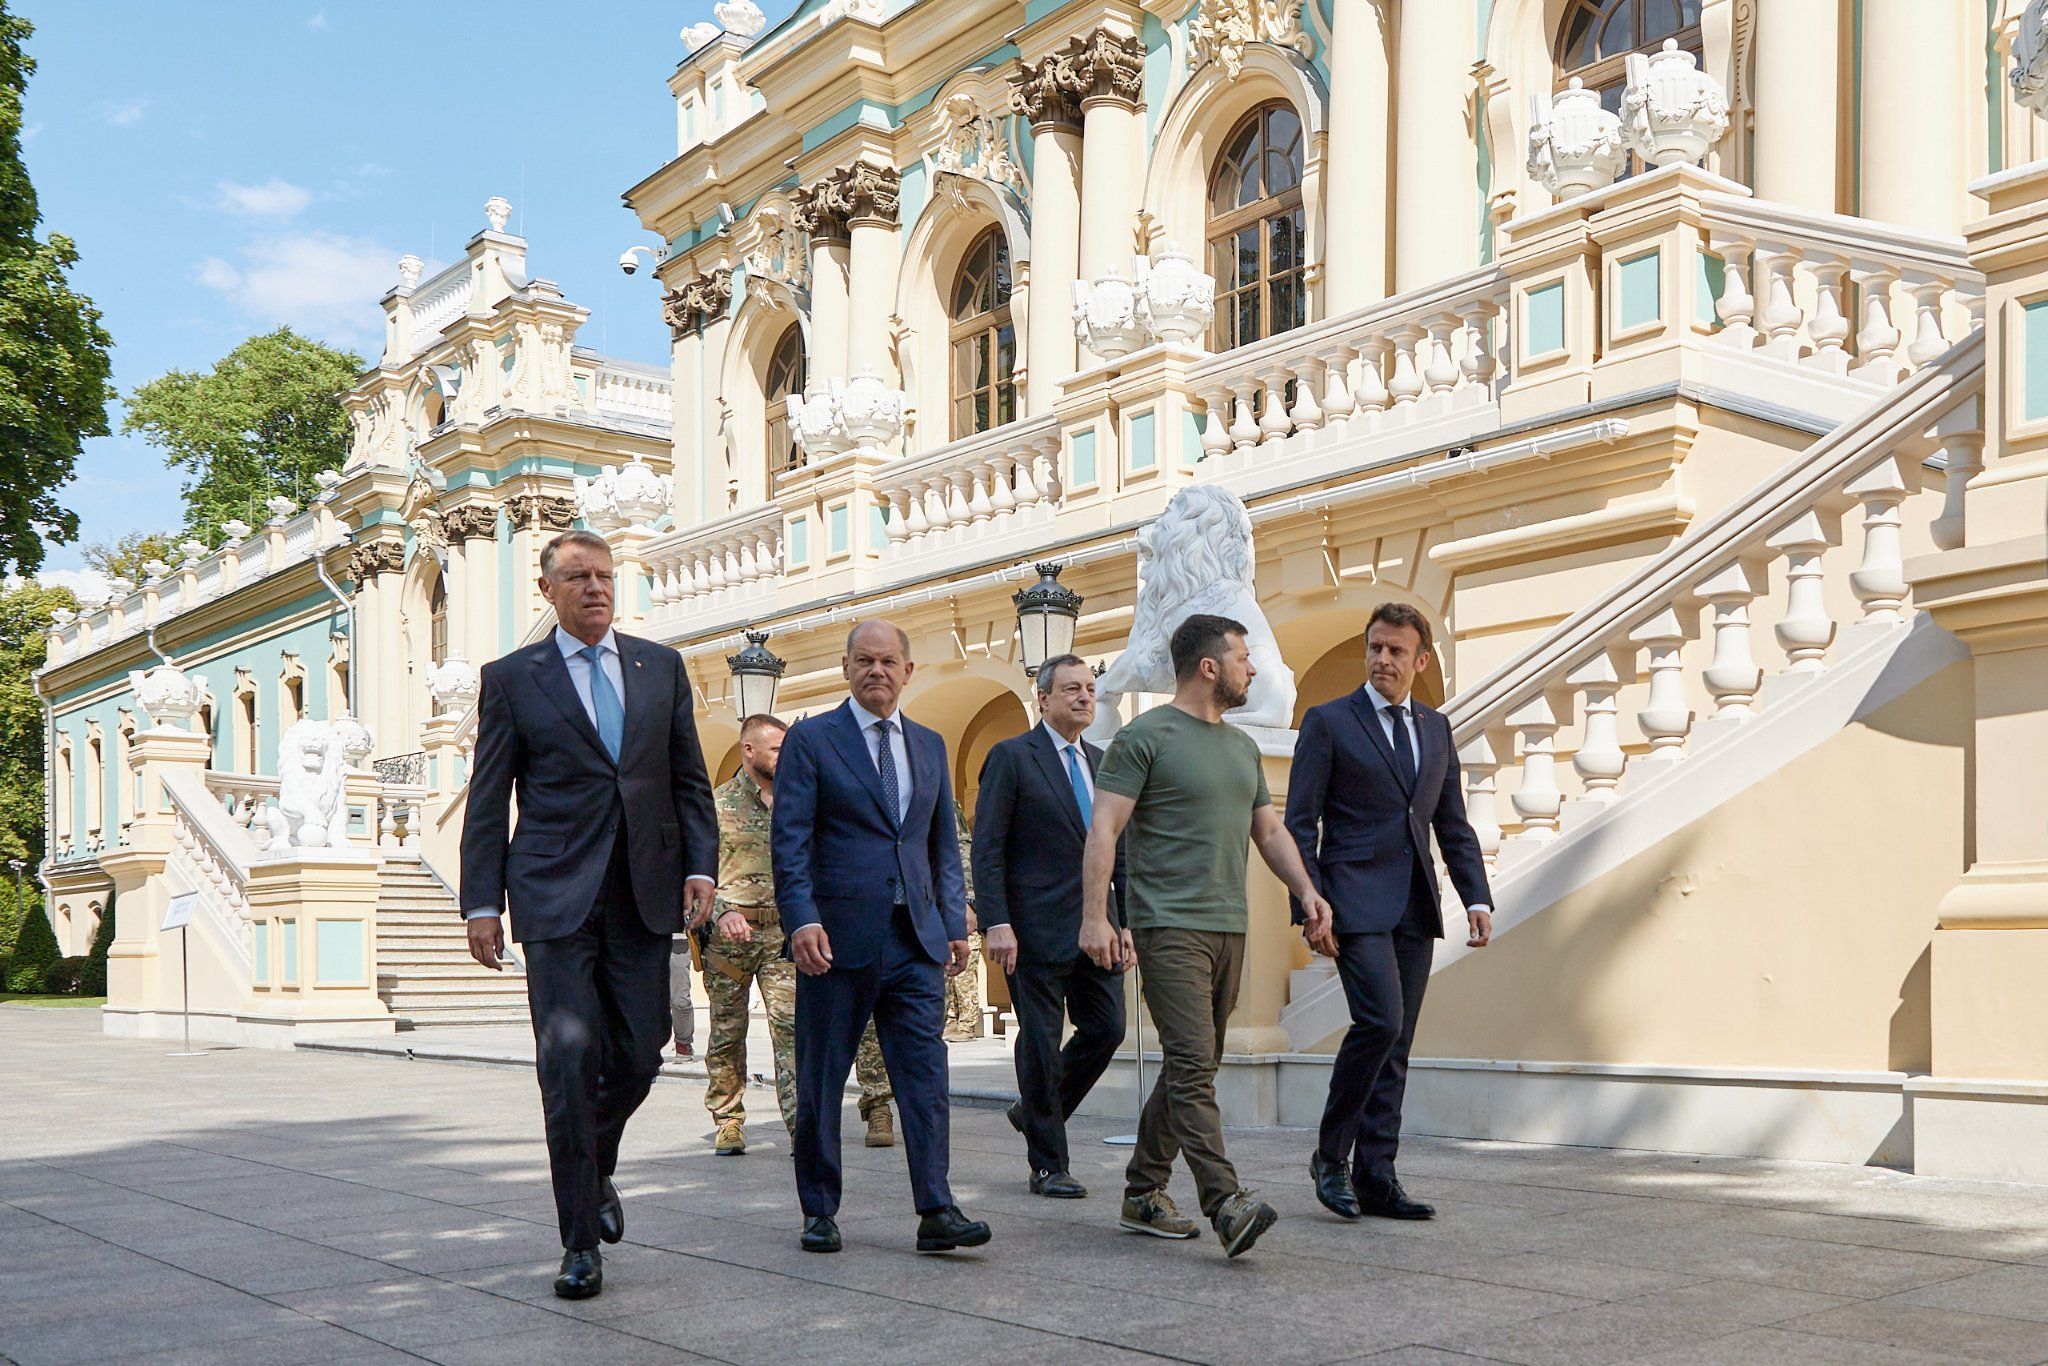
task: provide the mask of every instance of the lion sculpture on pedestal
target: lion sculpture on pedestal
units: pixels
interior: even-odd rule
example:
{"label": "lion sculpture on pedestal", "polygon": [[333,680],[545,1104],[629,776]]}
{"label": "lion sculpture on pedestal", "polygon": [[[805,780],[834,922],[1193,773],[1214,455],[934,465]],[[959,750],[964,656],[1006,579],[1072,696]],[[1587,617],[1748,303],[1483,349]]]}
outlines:
{"label": "lion sculpture on pedestal", "polygon": [[295,849],[348,847],[347,827],[349,816],[345,793],[346,763],[343,738],[330,723],[302,719],[286,730],[280,746],[278,795],[262,816],[271,837],[266,852],[281,853]]}
{"label": "lion sculpture on pedestal", "polygon": [[1173,693],[1176,684],[1169,646],[1173,632],[1189,615],[1200,613],[1223,615],[1245,624],[1255,675],[1246,705],[1227,714],[1226,719],[1242,727],[1283,731],[1292,726],[1296,694],[1295,677],[1280,655],[1271,626],[1258,603],[1253,581],[1255,562],[1252,525],[1241,499],[1221,486],[1195,484],[1178,491],[1156,521],[1138,534],[1139,595],[1126,649],[1100,678],[1097,714],[1088,738],[1105,746],[1121,724],[1117,704],[1129,693]]}

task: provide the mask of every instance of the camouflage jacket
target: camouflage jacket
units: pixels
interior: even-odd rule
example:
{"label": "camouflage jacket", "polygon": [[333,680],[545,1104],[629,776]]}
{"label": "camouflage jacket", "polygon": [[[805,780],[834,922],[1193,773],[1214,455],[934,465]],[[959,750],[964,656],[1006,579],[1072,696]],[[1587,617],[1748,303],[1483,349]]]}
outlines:
{"label": "camouflage jacket", "polygon": [[735,776],[716,790],[714,797],[719,833],[717,914],[736,909],[753,925],[779,925],[773,886],[770,843],[771,810],[753,776],[743,765]]}

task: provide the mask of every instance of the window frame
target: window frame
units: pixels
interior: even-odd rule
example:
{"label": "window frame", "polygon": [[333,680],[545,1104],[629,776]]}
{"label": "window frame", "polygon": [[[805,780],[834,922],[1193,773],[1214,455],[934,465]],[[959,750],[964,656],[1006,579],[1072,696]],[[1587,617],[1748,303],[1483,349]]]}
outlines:
{"label": "window frame", "polygon": [[[804,450],[796,440],[789,420],[786,401],[789,396],[801,396],[808,381],[808,357],[800,324],[792,322],[775,341],[762,374],[764,450],[768,452],[770,481],[801,468],[805,462]],[[793,359],[794,383],[778,395],[776,388],[778,367],[788,367]],[[778,463],[776,453],[779,445],[786,447],[786,457]]]}
{"label": "window frame", "polygon": [[[1216,282],[1216,309],[1211,325],[1210,346],[1218,352],[1252,344],[1306,325],[1311,319],[1309,290],[1312,265],[1307,248],[1307,216],[1304,194],[1307,130],[1299,111],[1286,99],[1264,100],[1237,120],[1223,141],[1205,182],[1205,262]],[[1237,161],[1237,173],[1242,177],[1242,167],[1255,160],[1261,175],[1261,197],[1220,214],[1216,209],[1217,191],[1232,152],[1250,132],[1256,137],[1255,156]],[[1275,194],[1265,190],[1265,164],[1275,150],[1270,137],[1270,116],[1285,111],[1295,122],[1293,185]],[[1236,240],[1247,228],[1259,228],[1258,274],[1252,281],[1234,283],[1218,269],[1220,251],[1236,252]],[[1296,264],[1281,272],[1273,269],[1273,223],[1292,217],[1298,246]],[[1272,293],[1276,281],[1291,278],[1295,284],[1298,318],[1284,327],[1273,327]],[[1234,335],[1239,299],[1248,294],[1259,300],[1257,336]]]}
{"label": "window frame", "polygon": [[[948,336],[947,365],[949,440],[959,440],[1007,425],[1021,418],[1021,394],[1017,381],[1018,340],[1013,318],[1014,276],[1006,237],[999,225],[991,225],[976,236],[962,256],[947,298]],[[993,275],[990,292],[995,301],[989,310],[963,314],[958,302],[965,286],[985,273]],[[962,353],[979,343],[987,348],[987,382],[962,389]],[[1009,332],[1009,366],[1006,372],[1001,365],[1004,331]],[[975,416],[976,400],[986,401],[987,422],[982,425]],[[1005,391],[1008,397],[1008,417],[1002,416]]]}

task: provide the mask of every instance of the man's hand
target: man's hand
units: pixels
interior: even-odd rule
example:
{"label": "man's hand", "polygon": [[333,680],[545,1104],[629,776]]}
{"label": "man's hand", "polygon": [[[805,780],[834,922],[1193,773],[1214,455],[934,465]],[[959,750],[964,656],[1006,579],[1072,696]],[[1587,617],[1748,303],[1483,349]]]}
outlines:
{"label": "man's hand", "polygon": [[1013,928],[1006,923],[988,928],[985,932],[983,950],[987,960],[1006,973],[1014,972],[1018,954],[1018,943]]}
{"label": "man's hand", "polygon": [[740,912],[735,910],[728,910],[717,919],[716,930],[734,943],[748,943],[753,938],[750,924]]}
{"label": "man's hand", "polygon": [[1105,971],[1114,971],[1121,955],[1121,946],[1117,933],[1110,924],[1106,915],[1084,915],[1078,939],[1080,950]]}
{"label": "man's hand", "polygon": [[968,968],[971,952],[969,941],[964,939],[949,942],[951,958],[945,969],[947,977],[957,977]]}
{"label": "man's hand", "polygon": [[1124,929],[1119,932],[1119,948],[1118,970],[1127,971],[1136,966],[1137,958],[1133,936],[1130,930]]}
{"label": "man's hand", "polygon": [[1333,927],[1333,909],[1320,894],[1310,891],[1307,895],[1300,898],[1307,918],[1303,926],[1304,937],[1313,951],[1333,957],[1337,956],[1338,948]]}
{"label": "man's hand", "polygon": [[970,936],[979,930],[978,918],[971,904],[965,908],[965,923],[967,931]]}
{"label": "man's hand", "polygon": [[502,971],[501,960],[505,941],[502,917],[497,915],[480,915],[467,919],[466,926],[469,950],[473,959],[493,971]]}
{"label": "man's hand", "polygon": [[828,938],[822,925],[813,924],[799,928],[790,937],[789,944],[793,960],[800,971],[808,975],[820,975],[830,970],[833,960]]}
{"label": "man's hand", "polygon": [[1492,918],[1489,910],[1482,908],[1468,910],[1468,948],[1484,948],[1490,943],[1492,932]]}
{"label": "man's hand", "polygon": [[703,877],[691,877],[684,883],[683,900],[686,913],[686,929],[693,930],[699,928],[708,920],[712,912],[715,898],[715,884]]}

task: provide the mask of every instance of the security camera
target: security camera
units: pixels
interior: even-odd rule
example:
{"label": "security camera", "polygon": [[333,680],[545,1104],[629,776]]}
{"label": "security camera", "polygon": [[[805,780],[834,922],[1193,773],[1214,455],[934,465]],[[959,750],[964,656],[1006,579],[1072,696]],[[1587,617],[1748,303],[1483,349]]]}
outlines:
{"label": "security camera", "polygon": [[637,262],[634,249],[629,249],[621,254],[618,265],[624,274],[631,276],[637,272]]}

